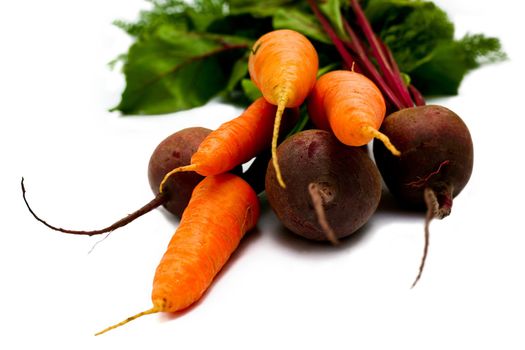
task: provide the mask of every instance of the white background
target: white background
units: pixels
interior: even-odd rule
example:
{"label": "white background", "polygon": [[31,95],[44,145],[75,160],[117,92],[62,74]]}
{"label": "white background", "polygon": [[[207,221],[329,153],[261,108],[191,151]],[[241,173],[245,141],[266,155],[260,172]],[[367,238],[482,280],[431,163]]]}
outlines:
{"label": "white background", "polygon": [[409,288],[418,268],[423,242],[423,216],[396,211],[387,201],[361,233],[337,247],[307,243],[284,232],[267,207],[256,232],[250,233],[202,301],[182,315],[149,315],[100,337],[92,336],[96,331],[149,307],[153,272],[178,222],[159,209],[111,235],[89,255],[90,248],[102,237],[69,236],[46,229],[29,215],[21,199],[20,180],[24,175],[31,205],[48,221],[67,227],[91,229],[107,225],[152,198],[145,173],[151,152],[164,137],[187,126],[199,125],[213,128],[239,114],[240,110],[219,103],[174,115],[124,118],[107,110],[118,102],[124,83],[121,72],[108,70],[107,62],[126,50],[131,40],[110,22],[117,18],[133,19],[146,2],[135,0],[49,1],[3,1],[0,8],[0,349],[108,349],[153,348],[196,349],[208,348],[253,349],[287,348],[292,349],[525,349],[525,250],[523,166],[523,155],[525,54],[519,1],[436,1],[456,23],[458,37],[468,31],[500,37],[510,60],[474,71],[463,82],[459,96],[436,101],[456,111],[470,127],[475,147],[475,168],[469,184],[455,202],[451,217],[431,224],[431,245],[425,273],[416,289]]}

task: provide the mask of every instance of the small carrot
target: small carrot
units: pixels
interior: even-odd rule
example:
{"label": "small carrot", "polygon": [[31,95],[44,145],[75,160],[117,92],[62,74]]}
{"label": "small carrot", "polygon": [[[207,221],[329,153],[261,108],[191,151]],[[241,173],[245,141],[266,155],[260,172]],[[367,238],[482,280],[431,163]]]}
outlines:
{"label": "small carrot", "polygon": [[363,146],[375,138],[380,139],[393,154],[399,157],[400,153],[390,141],[387,136],[381,133],[379,129],[385,117],[386,109],[385,101],[380,91],[374,83],[362,74],[347,70],[337,70],[325,74],[318,79],[309,98],[308,107],[309,114],[314,124],[318,127],[325,130],[331,130],[342,143],[351,146]]}
{"label": "small carrot", "polygon": [[[206,176],[221,174],[251,159],[269,146],[272,138],[273,120],[277,108],[261,97],[252,103],[240,116],[222,124],[219,128],[209,134],[202,142],[192,157],[189,165],[176,168],[165,175],[160,185],[159,192],[163,193],[163,188],[169,177],[176,173],[190,171],[194,171],[201,175]],[[298,110],[290,110],[290,120],[295,119]]]}
{"label": "small carrot", "polygon": [[258,39],[253,46],[249,59],[249,71],[251,79],[259,89],[266,100],[277,107],[272,138],[272,161],[275,168],[278,181],[281,186],[285,187],[278,163],[276,148],[282,115],[286,107],[297,107],[302,104],[315,84],[318,67],[318,56],[316,50],[306,37],[292,30],[283,29],[269,32]]}
{"label": "small carrot", "polygon": [[235,250],[244,234],[255,226],[260,214],[260,205],[256,194],[250,186],[238,176],[228,173],[224,173],[219,175],[207,177],[198,184],[193,193],[190,202],[184,212],[179,226],[170,242],[166,251],[157,268],[154,278],[152,294],[153,307],[95,334],[99,335],[125,324],[141,316],[161,312],[176,312],[186,308],[198,300],[210,285],[215,277]]}

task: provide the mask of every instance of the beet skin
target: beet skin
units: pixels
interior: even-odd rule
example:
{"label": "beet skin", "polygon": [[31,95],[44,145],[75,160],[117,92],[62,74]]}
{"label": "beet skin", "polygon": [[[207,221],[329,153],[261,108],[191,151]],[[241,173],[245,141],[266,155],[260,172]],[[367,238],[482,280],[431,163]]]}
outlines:
{"label": "beet skin", "polygon": [[[148,167],[148,175],[149,183],[153,193],[158,194],[160,184],[166,174],[170,171],[178,167],[190,164],[192,155],[196,152],[200,144],[212,130],[200,127],[193,127],[181,130],[169,136],[160,143],[151,155]],[[169,199],[164,203],[164,207],[173,214],[180,218],[189,201],[194,188],[204,177],[194,172],[181,172],[172,175],[165,184],[164,191],[169,195]]]}
{"label": "beet skin", "polygon": [[389,137],[391,141],[401,152],[401,157],[394,156],[379,142],[374,142],[374,155],[376,163],[389,190],[398,200],[407,205],[424,209],[426,205],[424,194],[426,188],[433,190],[439,202],[440,206],[452,204],[452,198],[458,195],[465,186],[470,178],[473,166],[473,144],[468,128],[458,115],[445,107],[433,105],[403,109],[388,116],[383,123],[380,131]]}
{"label": "beet skin", "polygon": [[338,239],[352,234],[368,221],[377,208],[381,194],[381,182],[378,170],[366,152],[359,148],[346,146],[339,142],[332,133],[320,130],[306,130],[289,137],[277,148],[278,155],[283,177],[286,183],[286,188],[282,188],[278,183],[272,162],[269,163],[265,182],[267,197],[272,208],[285,227],[295,233],[308,239],[322,241],[329,239],[326,232],[321,226],[308,188],[313,185],[319,192],[327,222]]}

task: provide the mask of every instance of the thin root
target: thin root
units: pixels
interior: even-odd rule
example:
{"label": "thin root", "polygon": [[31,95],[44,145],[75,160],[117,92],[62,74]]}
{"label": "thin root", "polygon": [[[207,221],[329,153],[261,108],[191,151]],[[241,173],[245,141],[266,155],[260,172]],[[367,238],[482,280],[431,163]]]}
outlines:
{"label": "thin root", "polygon": [[101,229],[95,230],[72,230],[58,227],[50,224],[38,216],[31,207],[26,197],[26,190],[24,184],[24,177],[21,181],[22,196],[26,206],[35,219],[43,224],[50,229],[64,233],[91,236],[111,232],[126,225],[141,216],[149,212],[165,203],[167,199],[167,196],[161,193],[157,194],[151,201],[139,209],[123,218],[117,221],[111,225]]}
{"label": "thin root", "polygon": [[425,226],[424,231],[425,235],[425,239],[423,255],[421,261],[418,274],[413,283],[411,287],[413,289],[421,277],[424,268],[429,246],[429,225],[433,218],[435,218],[439,210],[439,204],[435,192],[429,188],[424,189],[424,197],[427,208],[427,211],[425,219]]}
{"label": "thin root", "polygon": [[401,152],[392,144],[390,140],[387,136],[371,126],[368,125],[363,127],[364,132],[369,134],[375,138],[383,142],[383,143],[388,150],[395,156],[400,156]]}
{"label": "thin root", "polygon": [[338,245],[340,243],[335,233],[328,222],[323,205],[323,199],[319,189],[319,186],[315,183],[310,183],[308,188],[317,217],[319,224],[323,230],[325,234],[327,239],[334,245]]}
{"label": "thin root", "polygon": [[279,100],[276,113],[272,138],[271,149],[272,157],[272,161],[276,174],[277,180],[279,184],[282,188],[286,188],[285,182],[284,182],[278,162],[277,151],[277,147],[279,132],[281,121],[286,106],[287,100],[285,96]]}
{"label": "thin root", "polygon": [[109,331],[124,325],[138,318],[143,316],[160,312],[163,309],[159,306],[153,306],[152,308],[145,311],[143,311],[120,322],[116,324],[106,328],[103,330],[94,334],[97,336],[105,333]]}
{"label": "thin root", "polygon": [[164,188],[165,184],[168,180],[173,174],[181,172],[194,171],[198,168],[196,164],[189,164],[191,165],[182,166],[174,169],[167,173],[164,177],[159,186],[159,193],[163,193]]}

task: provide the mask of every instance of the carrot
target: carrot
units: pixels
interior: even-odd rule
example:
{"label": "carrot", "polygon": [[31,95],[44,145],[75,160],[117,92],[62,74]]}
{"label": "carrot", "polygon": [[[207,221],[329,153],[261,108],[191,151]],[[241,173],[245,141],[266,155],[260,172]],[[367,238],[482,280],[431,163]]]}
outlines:
{"label": "carrot", "polygon": [[261,97],[252,103],[240,116],[222,124],[219,128],[209,134],[202,142],[192,157],[189,165],[176,168],[165,175],[160,185],[159,192],[162,193],[165,184],[169,177],[178,172],[194,171],[201,175],[206,176],[221,174],[251,159],[269,146],[272,138],[273,120],[277,108]]}
{"label": "carrot", "polygon": [[179,226],[170,242],[166,251],[157,268],[154,278],[152,294],[153,307],[95,334],[99,335],[113,329],[121,326],[141,316],[161,312],[175,312],[185,309],[199,299],[209,286],[214,278],[235,250],[244,234],[255,226],[260,213],[260,207],[257,196],[251,187],[238,176],[228,173],[207,177],[198,184],[193,193],[190,202],[184,212]]}
{"label": "carrot", "polygon": [[269,32],[258,39],[255,43],[249,58],[249,73],[252,80],[262,93],[267,101],[277,106],[272,139],[272,161],[275,168],[278,181],[281,186],[285,187],[278,163],[276,148],[282,115],[286,107],[297,107],[302,104],[315,84],[318,67],[318,58],[316,50],[306,37],[294,31],[284,29]]}
{"label": "carrot", "polygon": [[384,119],[386,111],[385,101],[380,91],[374,83],[362,74],[346,70],[337,70],[325,74],[318,79],[309,98],[308,107],[309,114],[314,124],[320,129],[331,130],[342,143],[351,146],[361,146],[367,144],[374,138],[380,139],[393,154],[399,157],[400,153],[390,141],[387,136],[378,131]]}

